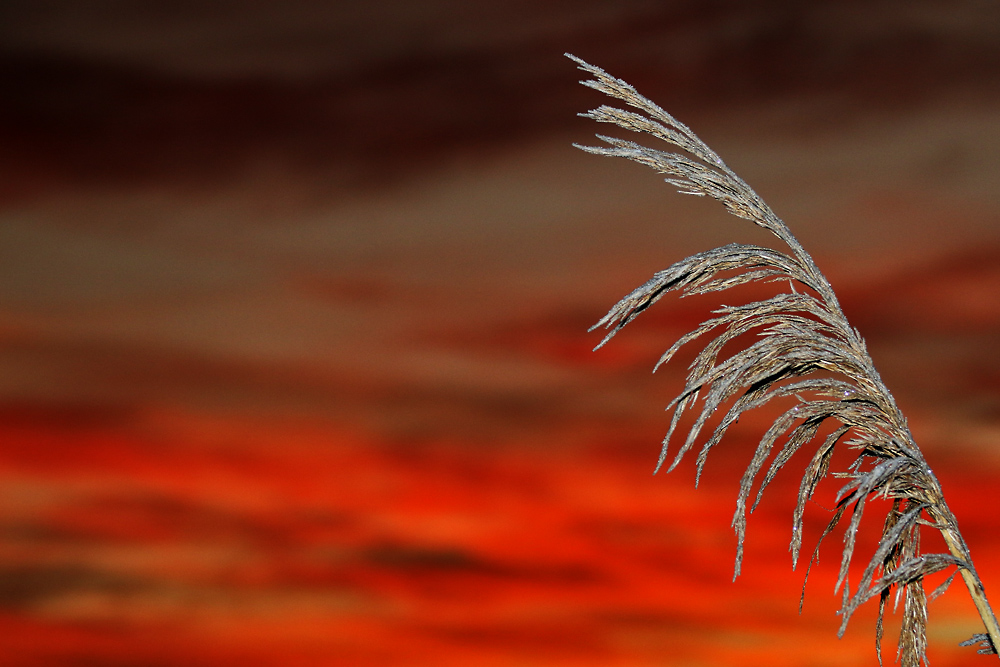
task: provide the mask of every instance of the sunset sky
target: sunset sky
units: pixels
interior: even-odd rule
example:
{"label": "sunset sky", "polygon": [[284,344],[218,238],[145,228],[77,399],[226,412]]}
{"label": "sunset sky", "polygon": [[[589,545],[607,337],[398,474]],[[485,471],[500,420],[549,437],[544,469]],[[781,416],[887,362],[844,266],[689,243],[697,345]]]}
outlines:
{"label": "sunset sky", "polygon": [[[805,557],[794,572],[787,549],[804,453],[793,459],[749,522],[744,574],[732,582],[735,539],[730,525],[740,476],[769,415],[746,417],[714,454],[697,490],[692,463],[652,476],[668,417],[663,409],[683,383],[684,362],[649,373],[660,354],[723,300],[665,298],[603,349],[589,329],[621,296],[685,255],[734,241],[768,243],[764,233],[710,201],[678,195],[651,170],[572,149],[605,129],[575,115],[605,102],[562,54],[569,51],[629,81],[698,132],[787,222],[832,282],[945,490],[989,593],[1000,590],[1000,124],[1000,11],[991,3],[597,1],[165,2],[7,0],[0,11],[0,522],[0,663],[17,667],[429,665],[874,666],[874,604],[857,615],[841,640],[834,587],[842,533],[830,535],[798,611]],[[930,606],[930,659],[937,667],[991,662],[956,644],[983,628],[963,586],[958,583]],[[805,547],[810,551],[827,520],[838,482],[832,479],[807,510]],[[873,507],[858,552],[871,554],[883,519]],[[889,620],[884,653],[892,661],[898,615]]]}

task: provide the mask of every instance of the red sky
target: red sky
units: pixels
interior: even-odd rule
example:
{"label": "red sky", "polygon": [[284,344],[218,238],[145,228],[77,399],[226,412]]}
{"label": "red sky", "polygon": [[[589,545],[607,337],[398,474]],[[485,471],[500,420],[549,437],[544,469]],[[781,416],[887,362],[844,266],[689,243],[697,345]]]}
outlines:
{"label": "red sky", "polygon": [[[1000,589],[1000,521],[994,516],[1000,477],[1000,91],[991,11],[970,3],[959,12],[917,2],[904,12],[884,3],[781,3],[749,9],[741,3],[582,3],[574,12],[558,3],[377,3],[365,10],[307,2],[236,6],[219,1],[184,10],[168,3],[127,10],[114,3],[10,3],[0,24],[0,78],[13,100],[0,114],[0,646],[5,666],[242,665],[873,665],[874,608],[859,612],[841,641],[833,587],[841,534],[831,535],[797,614],[803,564],[793,573],[787,550],[798,478],[790,468],[750,520],[743,576],[731,582],[735,542],[730,526],[739,477],[767,415],[746,420],[716,452],[697,491],[691,466],[651,475],[683,364],[649,374],[660,353],[718,301],[665,299],[598,353],[588,328],[623,294],[687,254],[732,241],[761,242],[764,237],[711,202],[681,197],[639,166],[589,156],[570,148],[599,129],[572,114],[603,103],[560,53],[571,50],[633,82],[695,129],[788,223],[826,271],[945,489],[989,592]],[[935,666],[987,662],[956,644],[982,627],[960,583],[930,606],[930,657]],[[819,533],[837,485],[831,480],[807,515],[807,549]],[[864,539],[870,549],[881,518],[870,517]]]}

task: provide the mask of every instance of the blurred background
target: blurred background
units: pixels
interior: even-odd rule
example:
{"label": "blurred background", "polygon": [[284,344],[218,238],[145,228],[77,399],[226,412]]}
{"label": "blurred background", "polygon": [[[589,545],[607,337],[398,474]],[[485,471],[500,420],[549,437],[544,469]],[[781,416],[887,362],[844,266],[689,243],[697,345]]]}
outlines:
{"label": "blurred background", "polygon": [[[681,385],[684,361],[650,375],[658,354],[720,301],[666,299],[596,354],[600,334],[585,331],[622,295],[683,256],[731,241],[769,243],[762,233],[713,202],[679,196],[648,169],[575,151],[601,129],[575,115],[606,101],[581,85],[567,50],[625,79],[695,129],[789,224],[832,281],[943,484],[989,592],[1000,587],[1000,165],[1000,5],[990,1],[699,2],[688,0],[266,2],[238,1],[7,0],[0,5],[0,646],[4,665],[95,667],[385,665],[873,665],[873,608],[862,611],[840,641],[833,588],[841,533],[832,535],[797,613],[802,574],[786,555],[802,454],[791,462],[749,524],[744,575],[731,583],[735,541],[730,526],[739,476],[768,416],[746,419],[715,454],[697,491],[691,465],[652,477],[669,401]],[[989,662],[956,644],[982,628],[961,584],[930,608],[931,659],[937,666]],[[807,550],[829,517],[833,482],[807,513]],[[894,656],[896,615],[888,623],[886,658]]]}

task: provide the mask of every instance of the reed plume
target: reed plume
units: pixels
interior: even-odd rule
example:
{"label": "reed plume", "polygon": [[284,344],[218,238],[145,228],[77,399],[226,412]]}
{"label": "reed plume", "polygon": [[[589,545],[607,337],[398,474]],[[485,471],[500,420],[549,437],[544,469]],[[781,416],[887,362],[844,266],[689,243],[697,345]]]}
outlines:
{"label": "reed plume", "polygon": [[[801,552],[804,508],[828,472],[837,445],[857,453],[845,471],[833,474],[848,480],[838,492],[832,517],[819,539],[809,565],[817,558],[820,542],[845,520],[844,546],[835,591],[842,596],[840,638],[857,607],[875,597],[879,598],[875,642],[880,665],[884,611],[893,590],[904,606],[897,656],[903,667],[917,667],[926,661],[927,602],[941,593],[960,572],[987,630],[962,644],[980,644],[979,654],[998,653],[1000,630],[956,521],[898,406],[877,372],[859,332],[847,320],[829,282],[791,232],[760,197],[685,125],[622,81],[570,54],[565,54],[593,78],[580,83],[623,102],[636,112],[604,105],[580,115],[660,139],[681,152],[664,152],[630,141],[599,135],[605,146],[576,146],[589,153],[629,159],[655,169],[682,193],[715,198],[732,214],[766,229],[785,245],[787,252],[756,245],[734,243],[692,255],[659,272],[618,302],[595,326],[609,329],[597,350],[665,294],[676,290],[683,296],[715,292],[758,281],[788,283],[789,291],[760,301],[717,309],[710,318],[672,344],[655,366],[667,363],[683,345],[710,337],[689,367],[685,386],[667,407],[673,413],[655,470],[668,460],[668,445],[687,411],[694,419],[668,467],[670,471],[699,443],[696,479],[700,479],[708,455],[742,414],[782,397],[795,397],[797,403],[777,417],[762,437],[740,483],[733,523],[738,542],[734,578],[740,573],[748,514],[756,508],[765,489],[798,450],[810,446],[814,452],[803,474],[792,519],[791,551],[794,569]],[[878,545],[853,590],[847,579],[866,502],[875,497],[891,500]],[[923,553],[920,548],[921,529],[940,530],[949,553]],[[722,348],[750,331],[757,333],[757,341],[727,357]],[[948,569],[953,572],[928,598],[924,588],[925,576]],[[706,439],[698,439],[719,407],[725,412]],[[830,423],[833,430],[820,437],[820,428]]]}

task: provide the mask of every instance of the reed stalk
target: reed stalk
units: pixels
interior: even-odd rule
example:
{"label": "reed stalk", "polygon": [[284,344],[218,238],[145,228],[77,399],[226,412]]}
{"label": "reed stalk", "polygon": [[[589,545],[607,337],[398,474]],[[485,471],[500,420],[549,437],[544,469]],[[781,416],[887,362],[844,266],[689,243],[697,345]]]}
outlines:
{"label": "reed stalk", "polygon": [[[655,169],[683,194],[716,198],[732,214],[766,229],[787,247],[788,253],[761,246],[734,243],[692,255],[659,272],[616,304],[595,326],[609,329],[597,350],[667,292],[678,291],[683,296],[721,291],[752,282],[788,283],[789,290],[763,300],[737,306],[723,306],[699,326],[676,341],[655,366],[667,363],[681,347],[705,335],[712,338],[691,362],[684,387],[667,408],[673,413],[655,470],[667,461],[669,444],[684,414],[690,410],[694,420],[667,469],[672,471],[698,443],[696,485],[709,454],[741,414],[777,399],[796,400],[764,433],[741,480],[733,526],[738,540],[734,578],[741,572],[747,515],[756,508],[766,487],[796,452],[811,444],[814,453],[802,477],[793,517],[790,547],[794,569],[801,551],[805,506],[827,474],[837,445],[858,453],[848,470],[832,474],[848,481],[838,492],[832,517],[814,549],[810,568],[825,537],[845,519],[844,544],[835,592],[842,594],[840,637],[858,606],[877,596],[880,602],[874,641],[880,665],[883,620],[886,604],[893,591],[904,606],[897,656],[903,667],[926,665],[927,598],[923,580],[930,574],[951,569],[950,575],[929,597],[940,595],[960,572],[986,628],[962,645],[980,644],[979,653],[998,653],[1000,630],[968,549],[937,480],[914,439],[904,416],[877,371],[860,334],[848,321],[829,282],[785,224],[751,188],[687,127],[622,81],[570,54],[565,54],[593,78],[580,83],[619,100],[636,111],[604,105],[580,115],[654,137],[681,150],[669,153],[634,142],[597,134],[606,146],[576,146],[589,153],[630,159]],[[866,501],[875,496],[891,501],[878,545],[853,592],[847,578]],[[921,528],[940,530],[949,553],[925,553],[920,550]],[[723,352],[728,343],[753,331],[758,341],[731,353]],[[707,438],[698,438],[720,408],[726,411]],[[819,438],[820,428],[833,430]]]}

